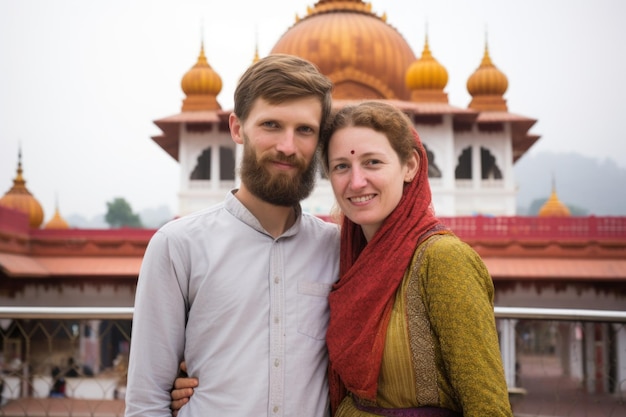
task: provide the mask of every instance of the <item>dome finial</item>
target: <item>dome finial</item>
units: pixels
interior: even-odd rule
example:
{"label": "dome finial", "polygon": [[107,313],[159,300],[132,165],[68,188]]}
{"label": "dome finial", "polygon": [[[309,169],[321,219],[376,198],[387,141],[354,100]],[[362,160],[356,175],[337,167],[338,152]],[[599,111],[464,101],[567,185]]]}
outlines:
{"label": "dome finial", "polygon": [[481,67],[484,66],[494,66],[491,60],[489,53],[488,36],[488,31],[486,26],[485,28],[485,38],[484,42],[485,44],[484,49],[484,53],[483,58],[481,62]]}
{"label": "dome finial", "polygon": [[488,26],[489,25],[485,24],[485,48],[488,49]]}
{"label": "dome finial", "polygon": [[256,27],[255,30],[255,53],[253,59],[253,64],[259,61],[260,59],[258,44],[259,43],[258,38],[259,38],[258,33],[258,27]]}
{"label": "dome finial", "polygon": [[22,156],[21,143],[18,148],[18,159],[17,174],[15,179],[14,180],[14,185],[18,180],[21,184],[25,184],[25,180],[23,178],[22,173],[23,175],[22,162]]}
{"label": "dome finial", "polygon": [[204,23],[203,19],[201,19],[200,24],[200,34],[199,32],[200,38],[200,51],[197,63],[196,65],[202,61],[208,65],[208,64],[205,53],[205,47],[204,43],[205,39],[204,30]]}
{"label": "dome finial", "polygon": [[18,162],[16,172],[16,176],[13,181],[14,187],[13,185],[13,189],[22,189],[26,190],[25,186],[26,182],[23,177],[22,158],[22,154],[21,143],[18,148]]}

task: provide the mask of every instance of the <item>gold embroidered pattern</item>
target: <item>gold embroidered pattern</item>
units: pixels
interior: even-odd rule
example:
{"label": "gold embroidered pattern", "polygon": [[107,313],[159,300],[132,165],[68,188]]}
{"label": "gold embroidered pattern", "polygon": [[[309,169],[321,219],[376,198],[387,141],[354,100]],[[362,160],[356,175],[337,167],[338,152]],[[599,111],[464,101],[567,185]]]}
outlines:
{"label": "gold embroidered pattern", "polygon": [[439,399],[437,385],[437,370],[435,364],[435,346],[423,299],[420,294],[419,272],[423,256],[428,246],[444,236],[442,235],[434,235],[421,244],[416,251],[411,266],[411,273],[407,287],[406,298],[408,327],[413,365],[415,371],[416,397],[420,405],[425,404],[439,404]]}

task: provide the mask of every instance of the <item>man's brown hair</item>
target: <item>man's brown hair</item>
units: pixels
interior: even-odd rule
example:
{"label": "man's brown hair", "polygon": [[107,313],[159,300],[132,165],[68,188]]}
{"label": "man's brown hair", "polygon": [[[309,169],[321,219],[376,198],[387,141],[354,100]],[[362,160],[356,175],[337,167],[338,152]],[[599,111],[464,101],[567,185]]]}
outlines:
{"label": "man's brown hair", "polygon": [[234,94],[234,112],[241,121],[246,120],[256,99],[261,98],[272,104],[279,104],[287,101],[309,97],[318,97],[322,106],[322,119],[319,127],[323,127],[330,113],[332,104],[332,82],[320,72],[316,66],[308,61],[299,57],[285,54],[272,54],[251,65],[241,77]]}

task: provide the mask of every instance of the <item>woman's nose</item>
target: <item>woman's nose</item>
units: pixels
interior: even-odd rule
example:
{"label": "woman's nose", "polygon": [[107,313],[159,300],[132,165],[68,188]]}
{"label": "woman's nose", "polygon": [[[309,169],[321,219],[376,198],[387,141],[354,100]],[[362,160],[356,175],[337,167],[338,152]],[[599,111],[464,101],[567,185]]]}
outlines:
{"label": "woman's nose", "polygon": [[356,189],[364,187],[366,185],[367,181],[363,171],[359,168],[353,168],[351,173],[350,184],[351,187]]}

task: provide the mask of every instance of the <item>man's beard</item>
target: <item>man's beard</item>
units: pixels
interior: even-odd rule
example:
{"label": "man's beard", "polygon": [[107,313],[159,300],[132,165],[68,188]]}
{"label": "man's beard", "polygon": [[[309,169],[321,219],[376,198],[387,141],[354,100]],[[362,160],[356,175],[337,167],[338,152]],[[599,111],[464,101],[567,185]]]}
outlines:
{"label": "man's beard", "polygon": [[[244,152],[240,170],[241,181],[252,194],[264,201],[274,205],[291,207],[295,205],[309,196],[313,189],[315,182],[315,177],[317,166],[317,153],[307,167],[305,161],[293,155],[288,156],[280,152],[274,156],[266,154],[258,161],[256,152],[249,142],[248,138],[244,134]],[[274,161],[286,162],[296,167],[297,171],[293,177],[287,173],[272,173],[265,167]]]}

